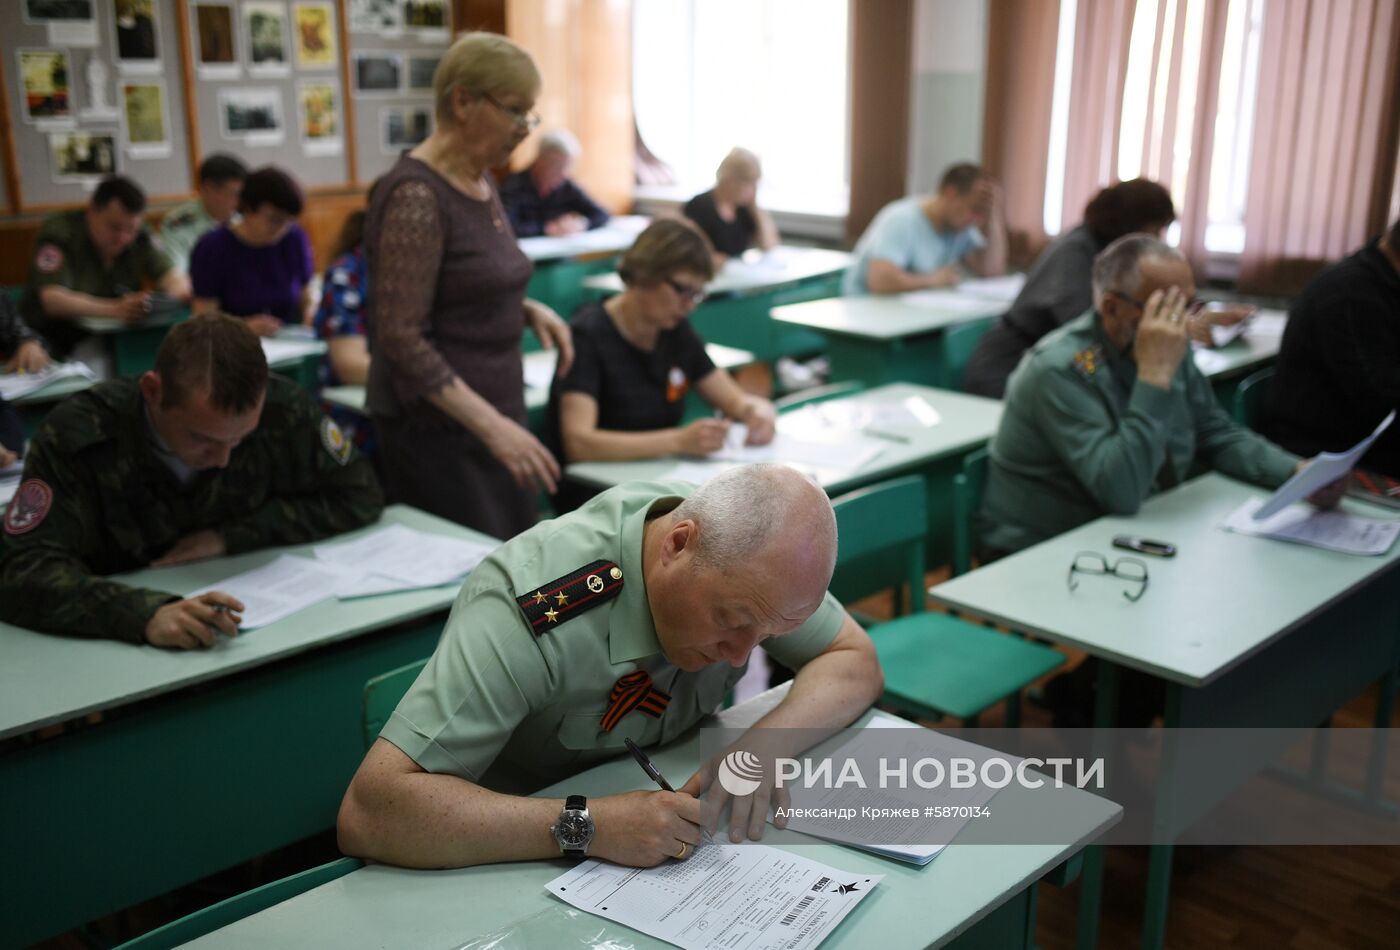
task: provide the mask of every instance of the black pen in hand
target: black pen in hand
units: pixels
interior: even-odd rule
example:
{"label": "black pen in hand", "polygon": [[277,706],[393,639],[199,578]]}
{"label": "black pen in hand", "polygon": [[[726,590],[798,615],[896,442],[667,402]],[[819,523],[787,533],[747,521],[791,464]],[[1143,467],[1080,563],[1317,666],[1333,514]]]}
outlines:
{"label": "black pen in hand", "polygon": [[[662,790],[674,793],[675,789],[671,785],[659,771],[651,760],[635,742],[629,738],[624,738],[625,744],[634,758],[647,774]],[[702,836],[706,843],[713,844],[713,839],[708,829],[702,827]]]}

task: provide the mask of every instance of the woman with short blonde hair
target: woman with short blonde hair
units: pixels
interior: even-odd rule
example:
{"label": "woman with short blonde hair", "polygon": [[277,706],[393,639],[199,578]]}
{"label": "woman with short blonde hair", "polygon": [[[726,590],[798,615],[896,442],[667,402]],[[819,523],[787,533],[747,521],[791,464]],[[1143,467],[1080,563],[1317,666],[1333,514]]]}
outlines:
{"label": "woman with short blonde hair", "polygon": [[367,216],[365,247],[370,274],[369,315],[371,351],[368,405],[378,435],[386,491],[390,498],[440,515],[504,540],[533,524],[537,489],[554,490],[560,471],[557,461],[526,428],[521,341],[527,322],[545,347],[559,346],[561,371],[567,371],[573,357],[570,329],[552,310],[524,296],[533,268],[519,248],[491,175],[540,122],[532,110],[540,91],[540,74],[529,54],[506,37],[487,33],[465,33],[450,47],[435,72],[436,127],[431,136],[400,159],[376,190]]}

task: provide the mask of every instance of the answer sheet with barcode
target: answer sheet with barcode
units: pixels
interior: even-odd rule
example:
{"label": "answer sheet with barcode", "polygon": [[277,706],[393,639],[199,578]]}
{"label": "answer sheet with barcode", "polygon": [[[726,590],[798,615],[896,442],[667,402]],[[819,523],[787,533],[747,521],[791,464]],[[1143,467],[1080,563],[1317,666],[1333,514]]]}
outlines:
{"label": "answer sheet with barcode", "polygon": [[[884,877],[845,872],[768,845],[703,845],[685,861],[669,861],[649,869],[628,868],[593,860],[586,860],[545,886],[549,891],[582,911],[601,916],[688,950],[809,950],[818,946]],[[853,938],[850,945],[861,945],[859,938]]]}

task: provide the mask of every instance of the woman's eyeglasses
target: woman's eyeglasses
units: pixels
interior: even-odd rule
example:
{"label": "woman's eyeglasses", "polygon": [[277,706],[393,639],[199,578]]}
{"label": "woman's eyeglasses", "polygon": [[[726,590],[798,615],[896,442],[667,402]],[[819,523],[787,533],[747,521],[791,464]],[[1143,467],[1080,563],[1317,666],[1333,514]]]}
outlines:
{"label": "woman's eyeglasses", "polygon": [[541,124],[541,118],[536,112],[506,106],[489,93],[482,93],[480,96],[513,120],[516,125],[531,132]]}
{"label": "woman's eyeglasses", "polygon": [[673,290],[682,301],[697,305],[705,299],[706,293],[704,287],[692,287],[670,278],[664,278],[664,282]]}

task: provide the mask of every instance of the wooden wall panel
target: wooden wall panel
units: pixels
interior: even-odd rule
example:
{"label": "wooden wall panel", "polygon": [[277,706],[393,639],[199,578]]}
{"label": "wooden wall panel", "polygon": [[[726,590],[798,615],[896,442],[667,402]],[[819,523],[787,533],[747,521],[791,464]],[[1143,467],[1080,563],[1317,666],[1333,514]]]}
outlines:
{"label": "wooden wall panel", "polygon": [[856,241],[881,207],[904,195],[908,160],[911,63],[912,0],[862,0],[851,3],[851,121],[850,206],[846,224],[848,242]]}
{"label": "wooden wall panel", "polygon": [[[564,126],[578,137],[584,150],[574,176],[594,198],[614,212],[629,211],[632,199],[634,138],[631,99],[631,0],[515,0],[506,9],[507,34],[532,53],[542,73],[543,87],[537,108],[544,121],[541,129]],[[517,150],[512,167],[525,167],[535,155],[534,137]]]}

